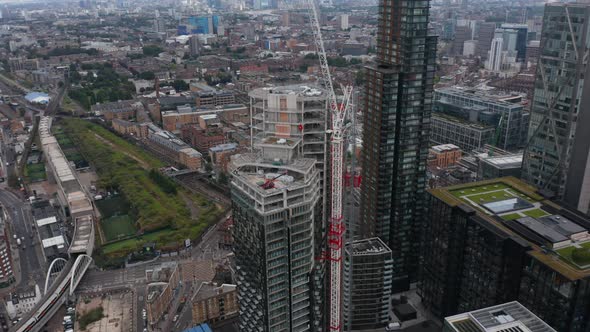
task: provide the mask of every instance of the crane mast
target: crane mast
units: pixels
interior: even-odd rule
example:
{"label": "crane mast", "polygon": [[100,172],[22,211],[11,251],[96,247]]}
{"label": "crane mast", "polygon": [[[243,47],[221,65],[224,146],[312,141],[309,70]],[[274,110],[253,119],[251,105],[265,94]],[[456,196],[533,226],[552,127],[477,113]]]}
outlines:
{"label": "crane mast", "polygon": [[342,87],[343,93],[342,103],[339,105],[334,89],[320,28],[318,11],[315,0],[307,0],[310,11],[310,18],[315,44],[319,59],[322,76],[328,95],[329,110],[331,118],[330,139],[331,178],[330,187],[330,210],[327,239],[328,245],[327,252],[323,254],[322,258],[330,262],[329,303],[329,331],[341,331],[342,318],[341,293],[342,278],[343,236],[345,229],[342,211],[343,185],[343,171],[344,145],[343,134],[345,117],[351,106],[352,86]]}

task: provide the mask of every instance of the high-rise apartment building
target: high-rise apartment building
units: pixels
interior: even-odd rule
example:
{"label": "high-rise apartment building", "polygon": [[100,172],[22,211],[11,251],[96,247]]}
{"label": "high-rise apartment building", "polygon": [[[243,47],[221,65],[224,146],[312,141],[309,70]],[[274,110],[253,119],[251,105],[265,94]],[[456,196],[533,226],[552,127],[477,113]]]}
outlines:
{"label": "high-rise apartment building", "polygon": [[192,57],[200,55],[201,48],[200,44],[199,37],[198,35],[193,35],[189,38],[189,42],[190,56],[192,56]]}
{"label": "high-rise apartment building", "polygon": [[468,26],[457,26],[455,30],[455,34],[454,39],[452,44],[452,48],[453,54],[458,55],[462,55],[464,50],[464,45],[465,41],[470,40],[472,37],[472,31],[470,27]]}
{"label": "high-rise apartment building", "polygon": [[501,28],[508,31],[509,30],[511,34],[514,33],[516,34],[515,47],[517,54],[517,61],[525,61],[527,43],[528,31],[528,26],[525,24],[513,24],[505,23],[501,25]]}
{"label": "high-rise apartment building", "polygon": [[587,37],[590,33],[590,5],[586,3],[548,3],[545,8],[535,86],[531,109],[531,117],[523,167],[523,178],[530,183],[553,193],[556,199],[562,200],[568,205],[585,213],[589,213],[590,201],[590,131],[586,130],[590,123],[590,83],[583,78],[590,76],[590,67],[587,63],[588,41]]}
{"label": "high-rise apartment building", "polygon": [[428,211],[424,216],[429,222],[424,229],[423,259],[420,288],[423,303],[433,314],[442,317],[517,300],[559,332],[586,332],[590,326],[590,219],[543,197],[534,188],[515,178],[510,177],[429,190]]}
{"label": "high-rise apartment building", "polygon": [[284,86],[250,91],[251,105],[252,153],[232,156],[232,198],[234,225],[233,233],[237,270],[238,297],[240,308],[240,330],[269,332],[280,331],[323,331],[326,308],[325,295],[326,267],[325,261],[317,259],[325,248],[325,183],[324,178],[326,163],[326,119],[327,95],[324,90],[303,86]]}
{"label": "high-rise apartment building", "polygon": [[316,226],[323,223],[320,173],[316,166],[316,159],[302,158],[298,152],[301,140],[296,138],[283,138],[269,136],[255,144],[255,153],[232,156],[232,174],[231,189],[234,226],[233,233],[240,315],[239,322],[240,331],[264,332],[279,331],[320,331],[325,310],[323,302],[324,298],[323,277],[316,274],[323,272],[315,267],[322,262],[315,260],[320,255],[315,246]]}
{"label": "high-rise apartment building", "polygon": [[426,167],[429,143],[429,125],[432,100],[437,38],[428,34],[429,1],[380,0],[377,48],[377,66],[367,67],[363,139],[362,170],[363,183],[361,197],[361,228],[371,235],[380,237],[392,250],[393,262],[393,290],[398,291],[407,289],[417,276],[419,251],[419,230],[421,226],[426,184]]}
{"label": "high-rise apartment building", "polygon": [[485,68],[488,70],[497,72],[501,70],[503,54],[503,38],[497,37],[493,39],[492,38],[491,47],[488,53],[487,61],[485,63]]}
{"label": "high-rise apartment building", "polygon": [[347,243],[344,268],[344,312],[344,327],[355,330],[383,328],[389,321],[389,316],[391,301],[391,280],[393,269],[391,250],[378,238],[370,238]]}
{"label": "high-rise apartment building", "polygon": [[496,24],[491,22],[479,22],[478,26],[477,35],[477,45],[476,54],[483,60],[487,59],[488,53],[492,40],[494,37],[496,26]]}

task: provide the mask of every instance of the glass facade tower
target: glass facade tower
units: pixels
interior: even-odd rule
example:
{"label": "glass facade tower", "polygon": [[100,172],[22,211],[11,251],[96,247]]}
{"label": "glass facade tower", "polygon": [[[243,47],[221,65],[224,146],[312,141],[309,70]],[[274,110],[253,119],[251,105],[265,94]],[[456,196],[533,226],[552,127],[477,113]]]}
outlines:
{"label": "glass facade tower", "polygon": [[378,236],[391,248],[393,259],[393,275],[392,288],[394,292],[408,289],[411,282],[415,281],[418,268],[420,235],[426,180],[426,165],[429,143],[429,125],[431,113],[437,37],[428,35],[429,1],[379,0],[379,16],[377,58],[377,65],[367,69],[362,164],[363,185],[361,195],[361,227],[365,232],[364,237]]}
{"label": "glass facade tower", "polygon": [[526,181],[555,195],[555,198],[563,201],[570,206],[587,214],[590,204],[590,131],[583,129],[590,124],[590,84],[586,84],[584,77],[588,77],[590,67],[587,62],[590,33],[590,5],[583,3],[552,3],[545,6],[539,58],[536,75],[528,138],[523,167],[523,177]]}

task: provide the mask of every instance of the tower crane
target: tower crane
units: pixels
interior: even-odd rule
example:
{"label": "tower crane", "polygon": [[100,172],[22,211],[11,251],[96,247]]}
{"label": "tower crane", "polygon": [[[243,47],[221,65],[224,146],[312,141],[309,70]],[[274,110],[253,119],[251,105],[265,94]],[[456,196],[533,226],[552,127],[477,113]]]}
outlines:
{"label": "tower crane", "polygon": [[330,137],[331,180],[330,187],[330,213],[328,223],[328,232],[327,236],[328,248],[321,258],[330,262],[329,267],[330,272],[329,291],[329,331],[341,331],[342,320],[341,301],[343,235],[345,231],[345,225],[342,212],[343,184],[343,168],[344,146],[343,133],[345,129],[345,118],[352,105],[352,86],[342,87],[343,95],[340,105],[335,93],[325,50],[319,22],[318,9],[314,0],[307,0],[310,12],[310,20],[324,84],[328,95],[329,110],[331,118],[331,128],[327,131]]}

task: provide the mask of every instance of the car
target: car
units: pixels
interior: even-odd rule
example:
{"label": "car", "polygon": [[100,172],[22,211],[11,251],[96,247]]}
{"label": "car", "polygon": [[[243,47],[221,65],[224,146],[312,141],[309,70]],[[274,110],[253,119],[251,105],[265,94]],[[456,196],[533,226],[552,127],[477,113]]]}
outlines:
{"label": "car", "polygon": [[176,322],[178,320],[179,316],[180,315],[175,315],[173,319],[173,322]]}

